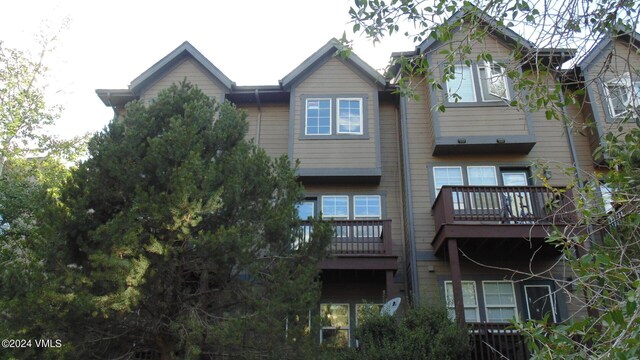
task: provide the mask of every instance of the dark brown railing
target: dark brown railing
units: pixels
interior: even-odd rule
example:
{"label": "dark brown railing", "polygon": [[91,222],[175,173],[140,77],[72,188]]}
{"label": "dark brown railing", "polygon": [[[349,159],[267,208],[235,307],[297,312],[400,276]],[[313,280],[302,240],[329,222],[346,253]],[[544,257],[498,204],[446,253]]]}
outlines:
{"label": "dark brown railing", "polygon": [[569,224],[574,223],[574,212],[575,208],[572,202],[571,189],[550,188],[533,186],[443,186],[432,208],[437,226],[459,222],[488,222],[496,224]]}
{"label": "dark brown railing", "polygon": [[518,331],[511,329],[511,324],[501,323],[467,323],[471,342],[472,359],[477,360],[502,359],[517,360],[522,360],[529,359],[530,355],[523,337]]}
{"label": "dark brown railing", "polygon": [[[335,255],[392,255],[391,220],[329,220],[334,228],[334,237],[331,244],[331,252]],[[303,221],[300,230],[301,241],[310,234],[312,225],[308,221]]]}

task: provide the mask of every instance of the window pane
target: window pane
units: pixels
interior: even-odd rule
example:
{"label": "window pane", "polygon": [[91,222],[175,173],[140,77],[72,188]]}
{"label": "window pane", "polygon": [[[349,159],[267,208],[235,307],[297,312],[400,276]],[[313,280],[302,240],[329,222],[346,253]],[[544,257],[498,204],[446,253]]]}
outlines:
{"label": "window pane", "polygon": [[331,99],[307,99],[306,104],[306,134],[311,135],[330,135],[331,117]]}
{"label": "window pane", "polygon": [[349,327],[349,304],[321,304],[321,314],[323,322],[323,326],[338,327]]}
{"label": "window pane", "polygon": [[322,344],[329,347],[341,348],[345,348],[349,346],[349,331],[345,329],[346,330],[330,329],[322,329]]}
{"label": "window pane", "polygon": [[354,196],[354,217],[362,218],[366,218],[377,219],[381,218],[381,197],[377,195],[373,195],[371,196]]}
{"label": "window pane", "polygon": [[[463,301],[465,320],[469,322],[475,322],[479,321],[478,314],[478,306],[476,293],[475,282],[471,281],[463,281],[462,283]],[[451,281],[445,281],[445,293],[449,316],[451,319],[455,319],[455,310],[453,292],[453,286]]]}
{"label": "window pane", "polygon": [[462,171],[460,167],[433,167],[434,175],[434,185],[437,193],[440,189],[443,185],[463,185]]}
{"label": "window pane", "polygon": [[298,214],[298,218],[302,220],[306,220],[310,217],[314,217],[315,215],[315,202],[311,201],[304,201],[296,205],[296,207]]}
{"label": "window pane", "polygon": [[489,63],[485,62],[478,65],[478,69],[482,93],[483,101],[497,101],[503,99],[508,99],[507,81],[506,76],[505,69],[496,63]]}
{"label": "window pane", "polygon": [[323,218],[348,218],[349,214],[348,209],[348,196],[322,196],[322,214]]}
{"label": "window pane", "polygon": [[614,116],[621,114],[625,112],[630,101],[629,91],[626,86],[618,84],[608,84],[607,87],[609,100],[610,110]]}
{"label": "window pane", "polygon": [[455,65],[455,78],[447,81],[446,85],[450,102],[474,102],[476,101],[471,69],[465,65]]}
{"label": "window pane", "polygon": [[362,99],[338,99],[338,133],[362,134]]}
{"label": "window pane", "polygon": [[527,285],[525,288],[525,292],[528,314],[529,319],[542,320],[548,315],[551,321],[557,321],[555,314],[554,305],[550,286],[546,285]]}
{"label": "window pane", "polygon": [[516,316],[514,308],[487,308],[487,321],[492,322],[507,322],[515,318]]}
{"label": "window pane", "polygon": [[480,185],[493,186],[497,185],[497,180],[495,167],[491,166],[470,166],[467,168],[468,174],[469,185]]}

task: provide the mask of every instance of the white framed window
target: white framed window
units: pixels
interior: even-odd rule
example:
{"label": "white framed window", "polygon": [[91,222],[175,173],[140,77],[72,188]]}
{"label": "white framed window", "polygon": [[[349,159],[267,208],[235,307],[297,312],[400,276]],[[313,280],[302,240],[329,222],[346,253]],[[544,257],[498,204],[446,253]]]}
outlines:
{"label": "white framed window", "polygon": [[345,220],[349,218],[349,197],[346,195],[329,195],[327,196],[322,196],[322,217],[328,219],[343,219]]}
{"label": "white framed window", "polygon": [[[462,281],[463,304],[464,308],[465,320],[467,322],[480,322],[478,300],[475,281]],[[452,281],[445,281],[445,295],[447,307],[450,319],[455,319],[455,311],[453,289]]]}
{"label": "white framed window", "polygon": [[355,195],[353,198],[353,203],[354,219],[382,219],[381,208],[381,197],[378,195]]}
{"label": "white framed window", "polygon": [[[467,166],[467,172],[468,184],[471,186],[497,186],[498,184],[496,168],[495,166]],[[471,205],[473,209],[500,209],[501,205],[499,196],[497,192],[487,191],[486,190],[476,191],[471,190],[470,195]]]}
{"label": "white framed window", "polygon": [[313,200],[304,200],[296,205],[296,209],[298,214],[298,218],[301,220],[307,220],[310,216],[311,218],[315,217],[315,201]]}
{"label": "white framed window", "polygon": [[350,134],[363,135],[363,102],[362,98],[337,98],[337,134]]}
{"label": "white framed window", "polygon": [[608,106],[611,116],[616,117],[621,115],[627,112],[630,106],[635,107],[640,106],[640,81],[637,79],[632,79],[629,73],[626,73],[618,78],[606,82],[604,86]]}
{"label": "white framed window", "polygon": [[320,333],[320,343],[330,347],[343,348],[350,346],[350,317],[349,304],[342,304],[324,303],[320,305],[320,314],[322,327]]}
{"label": "white framed window", "polygon": [[476,102],[475,86],[474,84],[473,73],[471,67],[461,64],[455,66],[453,79],[448,79],[446,83],[448,100],[450,102]]}
{"label": "white framed window", "polygon": [[527,309],[527,318],[535,320],[543,320],[546,315],[550,321],[556,322],[558,321],[556,311],[555,299],[550,285],[524,285],[524,290]]}
{"label": "white framed window", "polygon": [[517,318],[517,308],[513,282],[509,281],[483,281],[482,284],[485,304],[486,318],[487,322],[509,322],[509,321]]}
{"label": "white framed window", "polygon": [[331,116],[332,110],[331,98],[311,98],[306,99],[305,108],[305,135],[331,135],[332,131],[332,120]]}
{"label": "white framed window", "polygon": [[374,303],[362,303],[360,304],[356,304],[356,327],[357,327],[364,323],[364,315],[369,313],[370,314],[379,314],[384,304]]}
{"label": "white framed window", "polygon": [[[458,166],[437,166],[433,168],[433,173],[435,192],[436,197],[437,197],[443,185],[464,185],[464,180],[462,174],[462,167]],[[458,210],[460,209],[464,209],[464,197],[462,193],[458,192],[452,192],[452,200],[454,205],[454,209]]]}
{"label": "white framed window", "polygon": [[508,100],[510,99],[508,84],[505,68],[498,64],[493,62],[485,62],[478,63],[478,76],[480,84],[480,88],[482,101],[486,102]]}

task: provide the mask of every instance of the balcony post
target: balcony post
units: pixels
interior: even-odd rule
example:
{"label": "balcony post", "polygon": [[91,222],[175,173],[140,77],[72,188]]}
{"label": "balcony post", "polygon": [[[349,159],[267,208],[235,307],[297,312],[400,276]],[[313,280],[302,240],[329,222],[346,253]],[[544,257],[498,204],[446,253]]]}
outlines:
{"label": "balcony post", "polygon": [[465,322],[463,296],[461,281],[461,273],[459,256],[458,252],[457,239],[451,239],[447,241],[448,247],[448,252],[449,262],[452,280],[455,313],[457,322],[461,327],[465,327]]}
{"label": "balcony post", "polygon": [[392,239],[391,220],[383,220],[382,235],[383,247],[384,255],[392,255]]}
{"label": "balcony post", "polygon": [[444,224],[449,224],[453,223],[454,215],[454,210],[452,194],[453,192],[451,187],[445,186],[440,190],[441,192],[440,197],[442,197],[441,201],[443,201]]}

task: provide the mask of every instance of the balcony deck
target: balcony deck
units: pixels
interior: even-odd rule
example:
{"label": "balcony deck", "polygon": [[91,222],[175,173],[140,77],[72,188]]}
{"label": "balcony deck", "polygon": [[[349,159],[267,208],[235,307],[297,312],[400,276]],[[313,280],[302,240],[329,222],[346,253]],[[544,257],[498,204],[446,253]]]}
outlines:
{"label": "balcony deck", "polygon": [[432,208],[435,224],[436,234],[432,242],[436,254],[442,254],[448,239],[457,239],[458,246],[466,251],[492,253],[496,251],[508,251],[521,254],[524,247],[531,249],[540,247],[554,228],[564,229],[567,225],[576,224],[571,189],[530,186],[443,186]]}
{"label": "balcony deck", "polygon": [[[393,245],[391,225],[391,220],[332,220],[331,222],[335,230],[335,234],[331,244],[331,258],[324,260],[321,264],[321,269],[336,269],[357,270],[361,269],[382,270],[397,270],[397,256],[393,255],[392,247]],[[309,222],[303,221],[301,227],[302,234],[307,234],[312,230]]]}
{"label": "balcony deck", "polygon": [[503,323],[468,323],[467,326],[469,330],[471,344],[472,358],[474,360],[504,359],[519,360],[525,360],[531,358],[523,337],[520,333],[515,330],[510,329],[512,325]]}

